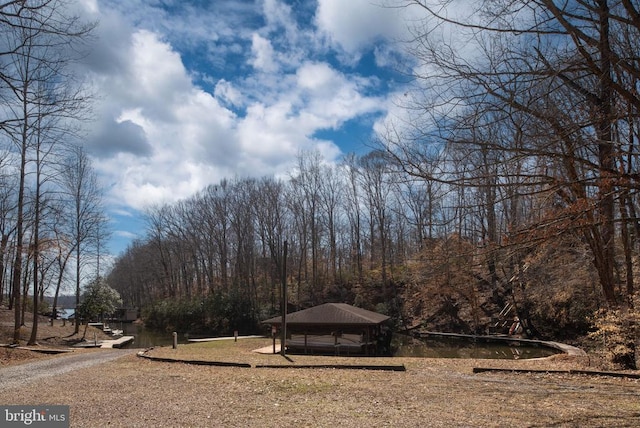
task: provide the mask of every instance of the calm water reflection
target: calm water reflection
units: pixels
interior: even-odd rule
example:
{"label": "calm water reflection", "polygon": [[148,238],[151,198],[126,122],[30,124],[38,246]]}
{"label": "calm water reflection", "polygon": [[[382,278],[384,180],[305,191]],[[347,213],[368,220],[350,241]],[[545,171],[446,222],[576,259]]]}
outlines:
{"label": "calm water reflection", "polygon": [[446,339],[419,339],[408,336],[395,334],[392,345],[394,352],[394,356],[434,358],[466,358],[489,359],[525,359],[547,357],[559,353],[557,350],[543,346],[521,343],[517,346],[512,346],[506,343],[495,343],[473,342],[468,340],[452,338]]}

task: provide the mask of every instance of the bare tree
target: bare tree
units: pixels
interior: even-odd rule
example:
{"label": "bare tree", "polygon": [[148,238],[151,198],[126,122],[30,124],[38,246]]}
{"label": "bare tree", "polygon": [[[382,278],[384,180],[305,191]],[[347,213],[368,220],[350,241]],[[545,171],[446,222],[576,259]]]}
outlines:
{"label": "bare tree", "polygon": [[[637,178],[620,168],[621,154],[630,152],[631,140],[614,138],[613,129],[628,124],[629,111],[619,111],[620,101],[627,103],[636,119],[640,105],[635,88],[640,69],[631,52],[637,52],[637,38],[639,34],[638,6],[635,2],[599,0],[560,3],[549,0],[494,2],[489,1],[477,2],[475,10],[447,14],[447,2],[415,0],[403,3],[417,7],[428,14],[423,27],[414,27],[415,36],[412,52],[416,61],[433,71],[428,74],[416,74],[416,78],[423,83],[431,99],[420,111],[431,111],[432,142],[450,146],[453,140],[450,126],[468,106],[482,115],[498,111],[500,121],[508,123],[514,115],[524,119],[519,130],[525,133],[526,144],[498,145],[495,140],[463,141],[472,149],[482,151],[482,147],[494,147],[521,159],[530,158],[537,169],[528,171],[520,170],[519,182],[527,181],[531,193],[544,189],[557,196],[562,205],[549,210],[540,223],[530,223],[525,234],[530,237],[553,233],[560,223],[567,233],[580,232],[592,251],[603,295],[610,306],[616,304],[615,253],[618,193]],[[422,168],[423,157],[414,157],[417,152],[396,138],[390,145],[407,172],[421,176],[431,175]],[[467,182],[459,175],[447,175],[445,179],[459,185],[483,186],[481,182]],[[452,28],[456,36],[446,40],[435,30],[444,26]],[[414,128],[422,137],[427,134]]]}
{"label": "bare tree", "polygon": [[38,122],[44,115],[70,118],[82,111],[83,93],[68,89],[75,86],[68,78],[67,67],[78,56],[76,49],[90,31],[92,25],[85,25],[76,17],[70,15],[63,0],[36,0],[25,2],[6,2],[0,5],[0,20],[3,24],[0,42],[0,57],[7,58],[0,69],[0,105],[3,110],[1,129],[16,148],[19,169],[16,222],[16,248],[13,266],[13,287],[15,311],[14,341],[19,341],[19,315],[20,289],[19,284],[23,277],[24,229],[24,215],[26,176],[29,153],[39,136]]}
{"label": "bare tree", "polygon": [[0,184],[0,302],[1,304],[6,294],[10,296],[9,302],[9,309],[13,309],[13,294],[11,286],[11,281],[7,281],[8,260],[10,256],[9,250],[12,237],[15,232],[16,223],[12,221],[13,215],[16,209],[15,190],[17,184],[14,177],[6,163],[8,157],[3,157],[0,164],[2,173]]}
{"label": "bare tree", "polygon": [[338,270],[337,263],[338,256],[337,243],[337,228],[339,220],[339,209],[342,205],[341,201],[343,193],[342,191],[344,182],[339,174],[341,172],[334,166],[322,166],[320,172],[321,176],[320,185],[320,200],[321,218],[326,228],[329,251],[327,265],[329,273],[327,276],[329,282],[335,284]]}
{"label": "bare tree", "polygon": [[70,238],[71,234],[66,231],[64,221],[62,220],[64,209],[58,205],[57,212],[51,216],[56,220],[52,228],[52,258],[56,264],[56,275],[55,288],[52,305],[52,314],[55,318],[58,308],[58,299],[65,279],[67,274],[67,266],[70,259],[75,250],[74,244]]}
{"label": "bare tree", "polygon": [[[291,178],[290,183],[292,192],[290,200],[292,204],[290,208],[295,212],[294,217],[298,228],[300,249],[299,268],[299,279],[303,276],[308,284],[309,294],[309,301],[314,305],[317,301],[319,290],[319,261],[320,225],[319,219],[320,199],[320,174],[321,158],[318,152],[300,153],[298,157],[297,169]],[[308,273],[307,255],[310,251],[311,274]]]}
{"label": "bare tree", "polygon": [[383,293],[388,285],[388,252],[389,236],[388,231],[389,211],[388,202],[391,191],[388,164],[383,152],[372,152],[360,159],[360,172],[361,186],[366,197],[369,214],[370,238],[370,258],[372,265],[379,265],[381,270]]}
{"label": "bare tree", "polygon": [[358,282],[362,283],[363,277],[362,244],[362,232],[361,234],[362,225],[360,201],[360,188],[358,183],[359,169],[357,157],[352,154],[346,157],[342,168],[346,177],[348,184],[346,195],[344,201],[346,214],[349,222],[350,236],[351,242],[349,252],[357,273]]}
{"label": "bare tree", "polygon": [[270,259],[273,268],[266,268],[268,272],[269,290],[268,296],[272,311],[275,312],[277,306],[280,283],[284,267],[283,250],[286,228],[285,223],[286,219],[284,185],[281,181],[271,178],[266,178],[259,181],[253,197],[253,207],[257,230],[263,248],[262,253],[263,259]]}
{"label": "bare tree", "polygon": [[[105,220],[102,203],[102,190],[98,184],[96,173],[92,168],[90,159],[81,147],[73,147],[61,174],[62,185],[68,198],[68,212],[72,225],[71,229],[72,245],[75,251],[75,282],[76,306],[80,304],[81,284],[84,277],[85,269],[94,259],[96,248],[100,241],[99,234],[108,230],[104,226]],[[76,335],[79,331],[79,326],[77,322],[75,325]]]}

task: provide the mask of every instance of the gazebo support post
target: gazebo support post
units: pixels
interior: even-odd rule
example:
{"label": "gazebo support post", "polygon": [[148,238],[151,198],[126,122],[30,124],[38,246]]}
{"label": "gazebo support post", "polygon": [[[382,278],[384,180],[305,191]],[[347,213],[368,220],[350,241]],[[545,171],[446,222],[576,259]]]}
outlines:
{"label": "gazebo support post", "polygon": [[281,355],[284,356],[286,355],[286,343],[287,327],[286,320],[288,301],[286,269],[287,261],[287,248],[288,244],[286,240],[284,242],[283,254],[282,273],[282,328],[281,351]]}

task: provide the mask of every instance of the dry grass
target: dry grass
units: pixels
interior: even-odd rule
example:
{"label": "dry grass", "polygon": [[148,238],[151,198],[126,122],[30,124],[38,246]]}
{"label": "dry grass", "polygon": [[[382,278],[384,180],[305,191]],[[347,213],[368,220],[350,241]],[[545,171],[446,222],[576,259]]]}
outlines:
{"label": "dry grass", "polygon": [[[303,356],[290,356],[291,362],[278,355],[257,354],[251,350],[270,345],[269,339],[243,339],[178,346],[176,350],[169,347],[155,348],[148,353],[160,357],[250,363],[254,368],[218,367],[159,362],[128,356],[96,368],[82,369],[55,378],[2,392],[7,404],[57,403],[71,405],[72,426],[83,427],[115,426],[120,427],[176,426],[209,427],[280,427],[284,426],[329,427],[338,425],[342,427],[507,426],[636,426],[640,416],[640,383],[635,380],[563,374],[472,373],[472,367],[532,368],[554,370],[586,367],[587,361],[560,356],[549,359],[512,361],[403,358],[366,358]],[[255,368],[256,364],[336,364],[404,364],[407,370],[402,372],[323,369],[275,369]]]}

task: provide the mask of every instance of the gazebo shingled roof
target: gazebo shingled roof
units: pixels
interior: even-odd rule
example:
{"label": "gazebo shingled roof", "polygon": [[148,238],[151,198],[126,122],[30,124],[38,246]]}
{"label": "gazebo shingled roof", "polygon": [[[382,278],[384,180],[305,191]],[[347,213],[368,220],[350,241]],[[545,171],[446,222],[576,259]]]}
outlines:
{"label": "gazebo shingled roof", "polygon": [[[286,323],[291,326],[316,325],[366,326],[377,325],[387,321],[390,317],[385,315],[349,305],[344,303],[327,303],[321,305],[288,314],[286,317]],[[283,317],[279,316],[261,322],[264,324],[280,325]]]}

